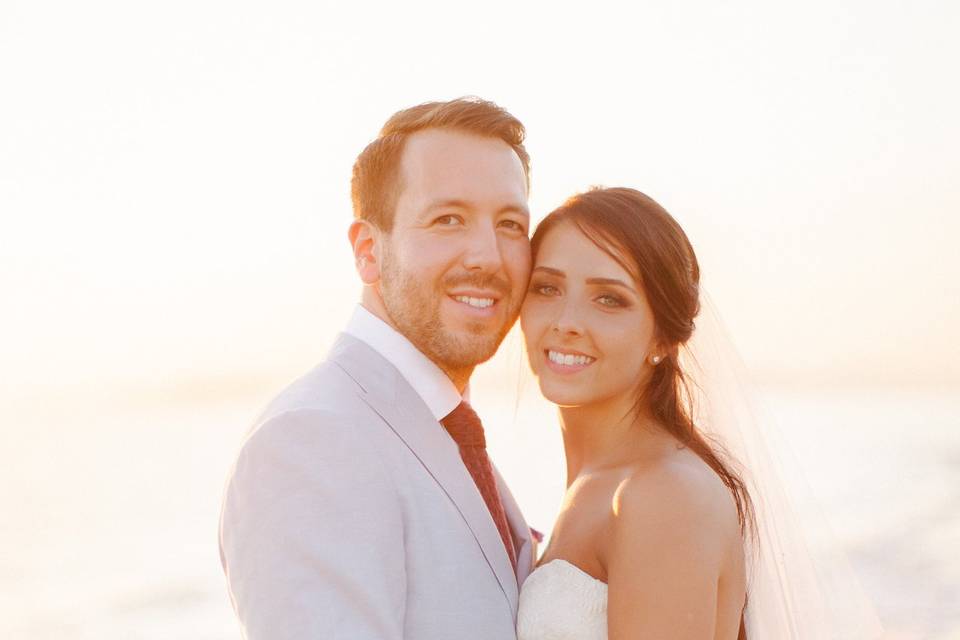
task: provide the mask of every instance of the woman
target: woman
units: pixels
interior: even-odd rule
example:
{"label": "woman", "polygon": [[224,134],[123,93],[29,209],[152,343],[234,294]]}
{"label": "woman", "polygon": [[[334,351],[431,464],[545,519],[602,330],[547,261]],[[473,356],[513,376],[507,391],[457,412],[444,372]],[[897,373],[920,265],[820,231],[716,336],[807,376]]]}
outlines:
{"label": "woman", "polygon": [[745,537],[752,527],[753,510],[747,488],[718,445],[707,439],[695,424],[678,352],[692,336],[699,307],[699,268],[692,246],[675,220],[651,198],[629,188],[596,189],[572,198],[542,221],[533,238],[534,267],[521,321],[531,366],[547,399],[559,405],[567,470],[567,491],[551,539],[536,570],[523,585],[518,625],[518,640],[662,638],[731,640],[746,637],[743,615],[746,598]]}

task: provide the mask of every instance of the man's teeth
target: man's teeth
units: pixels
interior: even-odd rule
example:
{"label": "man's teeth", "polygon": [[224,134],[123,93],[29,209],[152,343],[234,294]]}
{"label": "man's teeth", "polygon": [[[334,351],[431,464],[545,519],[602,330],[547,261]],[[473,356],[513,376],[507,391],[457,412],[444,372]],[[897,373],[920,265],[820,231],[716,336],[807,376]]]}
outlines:
{"label": "man's teeth", "polygon": [[455,296],[455,300],[456,300],[477,308],[486,308],[492,306],[495,301],[489,298],[479,298],[464,296]]}
{"label": "man's teeth", "polygon": [[595,358],[583,355],[565,354],[551,350],[547,352],[549,360],[557,364],[568,366],[579,365],[585,365],[593,362]]}

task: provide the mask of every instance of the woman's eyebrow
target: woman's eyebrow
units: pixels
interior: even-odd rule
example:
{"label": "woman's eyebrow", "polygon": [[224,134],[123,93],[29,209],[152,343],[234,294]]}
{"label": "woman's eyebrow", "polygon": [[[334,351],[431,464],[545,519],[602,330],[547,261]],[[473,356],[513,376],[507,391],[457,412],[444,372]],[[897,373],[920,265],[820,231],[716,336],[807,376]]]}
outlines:
{"label": "woman's eyebrow", "polygon": [[610,285],[623,287],[635,293],[636,293],[635,289],[621,280],[612,278],[588,278],[585,283],[589,284]]}
{"label": "woman's eyebrow", "polygon": [[[586,284],[593,285],[609,285],[622,287],[638,295],[636,290],[627,283],[619,279],[599,277],[594,277],[585,279]],[[562,271],[553,267],[543,266],[538,266],[533,269],[533,272],[541,272],[558,277],[565,278],[566,274]]]}
{"label": "woman's eyebrow", "polygon": [[565,273],[563,271],[550,267],[542,266],[538,266],[533,269],[534,272],[541,271],[546,273],[552,275],[559,277],[565,277]]}

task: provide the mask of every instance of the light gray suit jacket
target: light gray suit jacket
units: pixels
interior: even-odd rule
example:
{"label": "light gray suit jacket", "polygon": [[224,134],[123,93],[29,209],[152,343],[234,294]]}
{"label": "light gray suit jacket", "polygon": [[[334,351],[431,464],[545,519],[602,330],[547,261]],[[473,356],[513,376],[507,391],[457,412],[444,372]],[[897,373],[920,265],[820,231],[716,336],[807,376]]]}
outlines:
{"label": "light gray suit jacket", "polygon": [[352,336],[341,334],[326,361],[278,395],[259,419],[244,444],[229,477],[221,515],[220,550],[230,596],[248,640],[350,639],[355,640],[514,640],[519,586],[531,569],[534,553],[527,525],[499,473],[497,479],[518,554],[518,572],[514,572],[495,525],[451,438],[399,372],[372,348]]}

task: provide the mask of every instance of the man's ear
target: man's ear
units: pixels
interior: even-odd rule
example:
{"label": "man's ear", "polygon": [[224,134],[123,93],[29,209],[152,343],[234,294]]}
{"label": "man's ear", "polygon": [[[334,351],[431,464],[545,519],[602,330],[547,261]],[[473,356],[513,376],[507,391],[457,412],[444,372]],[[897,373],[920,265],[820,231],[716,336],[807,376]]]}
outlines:
{"label": "man's ear", "polygon": [[365,285],[374,285],[380,280],[380,266],[378,257],[380,253],[380,247],[382,232],[368,221],[362,220],[355,220],[349,227],[348,236],[353,250],[357,272]]}

